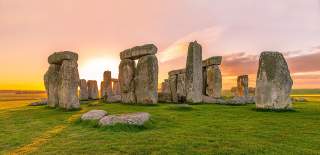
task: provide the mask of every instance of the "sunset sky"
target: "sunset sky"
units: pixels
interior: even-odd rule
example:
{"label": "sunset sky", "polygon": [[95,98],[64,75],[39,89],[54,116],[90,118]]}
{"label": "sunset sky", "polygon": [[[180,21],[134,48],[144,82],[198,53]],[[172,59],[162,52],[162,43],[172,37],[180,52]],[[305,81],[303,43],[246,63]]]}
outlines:
{"label": "sunset sky", "polygon": [[203,59],[217,55],[223,55],[222,73],[223,77],[223,88],[228,89],[236,84],[236,75],[250,74],[250,86],[254,86],[259,54],[265,50],[276,50],[284,53],[294,80],[294,88],[320,88],[320,0],[204,0],[49,0],[0,0],[0,89],[44,90],[43,75],[48,68],[47,57],[55,51],[68,50],[79,53],[79,70],[81,78],[90,79],[101,81],[104,70],[111,70],[114,78],[118,76],[119,53],[127,48],[148,43],[154,43],[159,49],[157,56],[159,61],[159,83],[167,77],[167,72],[174,69],[184,68],[186,59],[188,42],[196,40],[203,46]]}

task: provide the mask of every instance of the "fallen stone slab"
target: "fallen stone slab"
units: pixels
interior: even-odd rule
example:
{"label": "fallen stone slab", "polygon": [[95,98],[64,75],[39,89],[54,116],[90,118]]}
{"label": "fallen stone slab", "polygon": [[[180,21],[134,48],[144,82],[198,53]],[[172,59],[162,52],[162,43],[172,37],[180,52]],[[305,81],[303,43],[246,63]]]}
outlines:
{"label": "fallen stone slab", "polygon": [[109,103],[120,103],[121,101],[121,95],[115,95],[107,97],[106,101]]}
{"label": "fallen stone slab", "polygon": [[231,99],[220,99],[208,96],[203,96],[203,103],[214,104],[232,105],[242,105],[251,104],[255,103],[254,98],[255,97],[235,97]]}
{"label": "fallen stone slab", "polygon": [[157,47],[155,45],[151,44],[145,44],[147,45],[137,46],[130,49],[128,49],[120,53],[120,58],[121,60],[128,59],[135,60],[147,55],[155,55],[157,52]]}
{"label": "fallen stone slab", "polygon": [[38,106],[47,105],[48,103],[48,101],[46,100],[42,100],[40,101],[34,102],[29,104],[29,106]]}
{"label": "fallen stone slab", "polygon": [[141,112],[139,113],[124,114],[118,115],[112,115],[106,116],[101,119],[100,118],[99,124],[102,126],[106,126],[118,124],[138,125],[142,125],[147,121],[150,119],[150,114],[145,112]]}
{"label": "fallen stone slab", "polygon": [[158,95],[158,102],[164,103],[168,103],[172,102],[172,98],[171,93],[161,92],[159,92]]}
{"label": "fallen stone slab", "polygon": [[103,110],[92,110],[86,113],[81,116],[81,120],[99,120],[108,114],[107,113],[107,112]]}
{"label": "fallen stone slab", "polygon": [[63,51],[61,52],[56,52],[49,56],[48,59],[49,64],[57,64],[61,65],[64,60],[72,60],[77,61],[78,59],[78,54],[70,51]]}
{"label": "fallen stone slab", "polygon": [[222,60],[222,56],[215,56],[211,57],[207,59],[202,61],[202,66],[205,67],[213,65],[221,65]]}

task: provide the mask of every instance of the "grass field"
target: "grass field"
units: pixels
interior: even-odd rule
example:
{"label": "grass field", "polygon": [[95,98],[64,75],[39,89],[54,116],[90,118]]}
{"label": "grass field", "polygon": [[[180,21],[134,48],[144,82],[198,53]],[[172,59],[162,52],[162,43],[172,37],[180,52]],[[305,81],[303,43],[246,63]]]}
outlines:
{"label": "grass field", "polygon": [[[259,112],[254,109],[254,105],[239,106],[211,105],[192,105],[191,109],[176,108],[174,104],[161,104],[154,106],[146,106],[111,104],[93,104],[96,106],[89,106],[92,104],[84,104],[81,111],[66,112],[58,109],[50,109],[45,106],[37,107],[25,106],[34,100],[0,101],[0,154],[105,154],[320,154],[320,101],[318,97],[307,97],[310,102],[294,104],[295,111],[285,112]],[[97,127],[94,122],[82,122],[78,120],[81,114],[92,109],[103,109],[113,114],[133,112],[149,112],[152,116],[151,120],[143,127],[118,125],[106,128]],[[16,103],[21,106],[9,107],[7,102]]]}

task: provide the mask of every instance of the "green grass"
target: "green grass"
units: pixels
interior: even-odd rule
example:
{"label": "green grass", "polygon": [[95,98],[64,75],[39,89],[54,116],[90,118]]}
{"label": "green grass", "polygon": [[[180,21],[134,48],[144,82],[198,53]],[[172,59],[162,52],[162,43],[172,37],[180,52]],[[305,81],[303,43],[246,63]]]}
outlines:
{"label": "green grass", "polygon": [[80,112],[74,111],[67,112],[57,109],[50,109],[45,106],[35,107],[24,106],[19,108],[11,109],[0,109],[0,154],[8,153],[15,149],[30,143],[45,132],[59,125],[64,125],[67,127],[56,135],[49,138],[45,144],[39,146],[32,154],[320,154],[320,102],[314,101],[294,104],[295,111],[284,112],[256,111],[254,105],[238,106],[216,105],[208,105],[204,104],[187,107],[178,107],[173,104],[160,104],[156,106],[127,105],[117,104],[100,104],[96,101],[93,103],[87,104],[83,104],[81,108],[85,111],[92,109],[101,109],[105,110],[111,114],[115,114],[135,112],[148,112],[152,115],[151,120],[143,126],[131,126],[118,124],[110,127],[99,127],[96,122],[82,122],[77,118],[71,123],[66,120],[71,116]]}

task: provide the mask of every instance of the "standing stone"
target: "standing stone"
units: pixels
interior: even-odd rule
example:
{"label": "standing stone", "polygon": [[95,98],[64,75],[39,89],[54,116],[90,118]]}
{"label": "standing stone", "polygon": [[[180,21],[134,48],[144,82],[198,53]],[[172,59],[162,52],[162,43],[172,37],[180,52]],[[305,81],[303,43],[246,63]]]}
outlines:
{"label": "standing stone", "polygon": [[255,88],[253,87],[249,87],[249,95],[251,96],[255,96]]}
{"label": "standing stone", "polygon": [[105,98],[106,91],[105,86],[105,81],[101,81],[100,86],[100,98],[103,99]]}
{"label": "standing stone", "polygon": [[243,76],[238,76],[237,81],[237,96],[240,97],[248,97],[249,95],[248,80],[248,75],[241,75]]}
{"label": "standing stone", "polygon": [[200,44],[199,45],[196,41],[190,43],[188,49],[188,53],[186,65],[186,98],[187,102],[194,103],[198,103],[202,102],[202,94],[203,84],[202,65],[202,48]]}
{"label": "standing stone", "polygon": [[208,86],[207,83],[207,68],[205,67],[204,66],[202,71],[203,75],[203,84],[202,93],[203,95],[207,95],[206,90]]}
{"label": "standing stone", "polygon": [[221,72],[218,65],[214,65],[212,66],[207,67],[207,72],[206,70],[207,76],[207,84],[206,93],[207,95],[215,98],[219,98],[221,97],[222,83],[222,77]]}
{"label": "standing stone", "polygon": [[62,63],[59,74],[59,93],[58,91],[59,99],[59,107],[69,110],[70,109],[76,109],[80,108],[80,105],[78,95],[78,89],[79,79],[78,66],[77,62],[74,60],[64,60]]}
{"label": "standing stone", "polygon": [[105,94],[103,94],[103,97],[107,97],[112,96],[112,82],[111,75],[111,71],[105,71],[103,75],[104,83]]}
{"label": "standing stone", "polygon": [[158,61],[156,56],[154,55],[148,55],[140,58],[138,62],[136,71],[135,76],[135,94],[137,99],[137,103],[148,104],[156,104],[158,101],[158,91],[157,93],[158,87]]}
{"label": "standing stone", "polygon": [[93,80],[88,80],[87,84],[88,86],[88,98],[94,100],[98,99],[99,97],[98,92],[98,88],[97,81]]}
{"label": "standing stone", "polygon": [[177,87],[177,75],[169,75],[169,84],[170,88],[171,96],[173,102],[176,103],[178,102]]}
{"label": "standing stone", "polygon": [[256,108],[261,109],[273,109],[277,110],[282,109],[291,109],[292,105],[290,95],[292,87],[293,82],[291,78],[287,63],[285,59],[281,53],[277,52],[263,52],[260,56],[259,63],[259,67],[257,75],[256,86],[256,94],[255,98],[256,102]]}
{"label": "standing stone", "polygon": [[88,90],[87,83],[85,79],[81,79],[79,83],[80,91],[80,97],[79,95],[80,100],[88,100]]}
{"label": "standing stone", "polygon": [[167,79],[165,79],[164,82],[161,83],[161,92],[164,93],[171,94],[169,80]]}
{"label": "standing stone", "polygon": [[230,91],[232,96],[235,96],[233,97],[237,96],[237,87],[232,87]]}
{"label": "standing stone", "polygon": [[177,77],[177,91],[178,101],[181,102],[185,102],[186,100],[186,96],[185,81],[186,77],[185,75],[187,74],[183,73],[182,74],[178,74]]}
{"label": "standing stone", "polygon": [[121,99],[122,103],[135,103],[136,101],[136,99],[134,91],[134,82],[135,68],[135,64],[134,60],[126,59],[125,59],[121,61],[119,67],[119,73],[118,77],[120,85],[121,95]]}
{"label": "standing stone", "polygon": [[120,85],[118,80],[113,80],[112,91],[113,95],[121,95],[120,89]]}
{"label": "standing stone", "polygon": [[52,64],[49,67],[48,71],[45,73],[44,77],[44,81],[47,94],[48,100],[48,106],[51,107],[55,107],[59,105],[58,87],[59,81],[59,77],[60,65]]}

